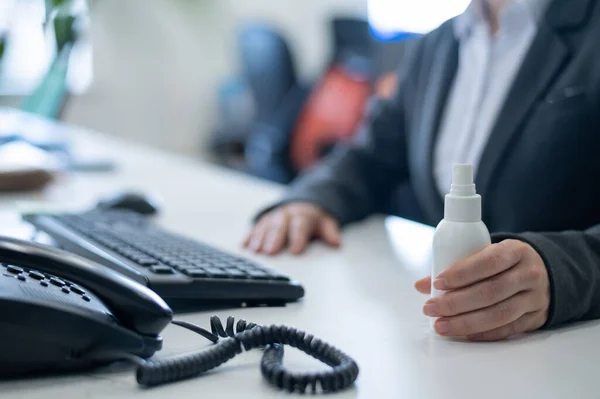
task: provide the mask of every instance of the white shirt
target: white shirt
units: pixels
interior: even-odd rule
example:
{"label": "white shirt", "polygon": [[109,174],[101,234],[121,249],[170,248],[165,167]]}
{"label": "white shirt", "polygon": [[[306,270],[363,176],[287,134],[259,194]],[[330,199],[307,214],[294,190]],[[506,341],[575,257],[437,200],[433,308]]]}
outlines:
{"label": "white shirt", "polygon": [[486,5],[484,0],[473,0],[465,12],[454,20],[454,33],[459,43],[459,54],[458,69],[443,113],[438,136],[434,150],[434,176],[438,190],[443,195],[449,191],[452,178],[452,163],[472,163],[476,174],[480,158],[516,75],[537,32],[537,26],[549,0],[515,0],[501,9],[499,16],[499,31],[492,36],[484,13]]}

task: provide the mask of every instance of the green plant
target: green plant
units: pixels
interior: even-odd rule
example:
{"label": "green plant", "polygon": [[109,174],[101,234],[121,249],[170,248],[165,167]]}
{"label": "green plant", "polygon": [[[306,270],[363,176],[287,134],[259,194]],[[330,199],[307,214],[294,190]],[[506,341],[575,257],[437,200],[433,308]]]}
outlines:
{"label": "green plant", "polygon": [[72,13],[72,6],[73,0],[45,0],[45,17],[44,28],[52,27],[56,42],[56,55],[47,73],[38,86],[23,102],[21,106],[22,110],[51,118],[58,117],[68,95],[66,83],[71,50],[77,39],[77,32],[76,25],[78,16]]}
{"label": "green plant", "polygon": [[77,36],[74,27],[77,18],[70,11],[71,1],[65,0],[46,0],[46,18],[45,25],[52,23],[53,28],[56,39],[57,53],[59,53],[69,44],[75,43]]}
{"label": "green plant", "polygon": [[[73,44],[77,39],[77,35],[75,25],[77,16],[71,14],[70,10],[71,0],[45,0],[45,20],[44,25],[46,28],[48,24],[52,24],[56,39],[57,53],[59,53],[69,44]],[[7,34],[0,34],[0,62],[6,48]]]}
{"label": "green plant", "polygon": [[5,50],[6,37],[7,36],[4,35],[0,36],[0,61],[2,58],[3,54]]}

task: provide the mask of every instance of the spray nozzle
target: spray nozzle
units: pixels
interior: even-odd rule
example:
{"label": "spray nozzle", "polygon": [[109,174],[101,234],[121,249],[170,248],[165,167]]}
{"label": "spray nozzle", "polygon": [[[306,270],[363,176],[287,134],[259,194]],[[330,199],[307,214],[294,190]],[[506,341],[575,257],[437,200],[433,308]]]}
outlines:
{"label": "spray nozzle", "polygon": [[473,165],[469,164],[453,164],[453,172],[451,189],[450,193],[457,196],[472,196],[476,195],[473,173]]}

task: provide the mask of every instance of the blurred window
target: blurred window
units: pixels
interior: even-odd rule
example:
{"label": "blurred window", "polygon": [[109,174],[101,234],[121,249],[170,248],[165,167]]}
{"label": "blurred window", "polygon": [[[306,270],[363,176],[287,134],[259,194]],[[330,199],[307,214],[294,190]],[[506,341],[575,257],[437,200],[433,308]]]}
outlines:
{"label": "blurred window", "polygon": [[396,40],[400,37],[426,33],[436,28],[447,20],[464,12],[471,0],[368,0],[368,17],[371,28],[375,36],[381,40]]}
{"label": "blurred window", "polygon": [[[47,72],[56,54],[55,36],[53,30],[44,25],[46,18],[45,0],[0,0],[0,36],[6,38],[6,48],[0,60],[0,95],[28,95],[35,89]],[[84,92],[92,82],[92,48],[87,26],[89,25],[87,0],[69,0],[64,2],[69,8],[72,14],[77,16],[77,28],[78,37],[70,55],[67,85],[70,92],[76,94]]]}

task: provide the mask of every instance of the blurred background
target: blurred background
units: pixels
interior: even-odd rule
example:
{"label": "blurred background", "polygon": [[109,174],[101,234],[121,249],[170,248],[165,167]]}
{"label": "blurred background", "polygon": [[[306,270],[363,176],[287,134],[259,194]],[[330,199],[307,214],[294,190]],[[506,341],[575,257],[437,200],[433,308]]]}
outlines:
{"label": "blurred background", "polygon": [[352,139],[372,104],[393,95],[398,77],[395,71],[416,38],[463,11],[469,0],[302,0],[0,0],[0,106],[11,106],[35,114],[214,162],[274,181],[285,183],[326,154],[336,142]]}

